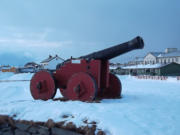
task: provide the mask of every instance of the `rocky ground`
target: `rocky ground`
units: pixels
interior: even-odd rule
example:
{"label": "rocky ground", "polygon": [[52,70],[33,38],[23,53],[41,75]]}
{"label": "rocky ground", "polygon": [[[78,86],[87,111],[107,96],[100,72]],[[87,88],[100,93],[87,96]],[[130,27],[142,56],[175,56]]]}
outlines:
{"label": "rocky ground", "polygon": [[[39,122],[20,120],[16,120],[11,117],[5,115],[1,115],[0,118],[0,135],[95,135],[95,131],[97,134],[98,135],[104,135],[106,134],[102,131],[98,130],[98,132],[96,132],[96,122],[91,123],[87,123],[87,121],[83,121],[88,125],[89,124],[92,126],[83,126],[78,128],[72,123],[71,122],[65,125],[64,126],[64,122],[59,122],[55,123],[52,119],[50,119],[46,122]],[[64,117],[66,117],[65,115]]]}

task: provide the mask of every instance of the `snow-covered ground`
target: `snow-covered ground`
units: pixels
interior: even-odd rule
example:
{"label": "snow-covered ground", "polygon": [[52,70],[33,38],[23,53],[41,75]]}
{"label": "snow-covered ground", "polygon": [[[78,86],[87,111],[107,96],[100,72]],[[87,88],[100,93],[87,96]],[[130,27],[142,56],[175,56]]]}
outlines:
{"label": "snow-covered ground", "polygon": [[[33,100],[30,93],[29,88],[29,82],[6,82],[0,83],[0,114],[7,114],[11,116],[15,114],[17,115],[16,119],[21,119],[43,121],[47,121],[50,117],[55,121],[61,121],[65,120],[74,122],[78,126],[84,125],[83,120],[87,119],[90,121],[96,121],[99,129],[105,130],[107,134],[112,135],[180,135],[180,82],[175,79],[171,78],[165,81],[151,80],[139,80],[129,76],[119,76],[122,82],[123,88],[122,94],[123,98],[122,99],[118,99],[102,100],[101,103],[86,103],[78,101],[69,101],[65,102],[48,100],[50,101]],[[33,74],[22,74],[16,75],[5,73],[0,73],[0,80],[27,80],[31,78]],[[68,115],[71,117],[65,118],[61,117],[64,115]],[[56,97],[60,96],[59,92]]]}

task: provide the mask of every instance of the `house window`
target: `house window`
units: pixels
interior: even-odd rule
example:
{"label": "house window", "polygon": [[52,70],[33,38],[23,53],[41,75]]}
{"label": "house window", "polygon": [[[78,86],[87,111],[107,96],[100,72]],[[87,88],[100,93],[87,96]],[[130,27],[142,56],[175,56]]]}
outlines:
{"label": "house window", "polygon": [[178,56],[176,59],[176,62],[178,62]]}
{"label": "house window", "polygon": [[174,62],[176,62],[176,58],[174,58]]}
{"label": "house window", "polygon": [[168,63],[170,63],[170,58],[166,60],[168,60]]}
{"label": "house window", "polygon": [[164,60],[162,58],[162,64],[164,64]]}
{"label": "house window", "polygon": [[166,58],[164,61],[164,64],[166,64]]}

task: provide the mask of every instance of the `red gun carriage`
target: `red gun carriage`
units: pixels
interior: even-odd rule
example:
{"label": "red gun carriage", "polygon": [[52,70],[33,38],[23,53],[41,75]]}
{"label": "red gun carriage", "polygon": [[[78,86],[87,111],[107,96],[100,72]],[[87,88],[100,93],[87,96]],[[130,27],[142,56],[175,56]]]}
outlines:
{"label": "red gun carriage", "polygon": [[77,58],[72,58],[67,60],[62,63],[58,64],[55,71],[51,71],[43,70],[35,73],[31,80],[30,87],[31,93],[34,99],[39,99],[46,100],[54,98],[57,90],[59,88],[62,95],[67,99],[72,100],[91,101],[96,99],[115,98],[119,98],[121,95],[121,91],[122,87],[120,81],[114,74],[110,73],[109,66],[109,60],[115,57],[135,49],[140,49],[144,47],[144,43],[142,37],[137,37],[132,40],[112,47],[96,52]]}

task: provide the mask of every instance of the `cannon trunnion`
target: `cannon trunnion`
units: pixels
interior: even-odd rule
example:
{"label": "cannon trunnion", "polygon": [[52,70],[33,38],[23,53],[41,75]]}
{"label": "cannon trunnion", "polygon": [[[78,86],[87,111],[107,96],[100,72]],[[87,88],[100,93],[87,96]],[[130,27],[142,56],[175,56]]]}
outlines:
{"label": "cannon trunnion", "polygon": [[74,59],[70,59],[66,60],[63,64],[60,64],[56,70],[52,72],[44,70],[35,73],[31,80],[30,89],[32,95],[34,99],[40,99],[45,100],[52,99],[55,95],[58,87],[62,95],[67,99],[72,100],[91,101],[96,99],[113,98],[118,98],[121,96],[121,92],[122,88],[120,80],[113,74],[109,72],[109,59],[110,59],[134,49],[139,49],[143,48],[144,44],[142,38],[138,37],[126,43],[117,45],[113,47],[105,49],[101,51],[96,52]]}

